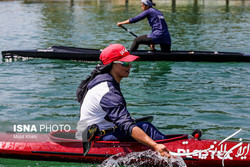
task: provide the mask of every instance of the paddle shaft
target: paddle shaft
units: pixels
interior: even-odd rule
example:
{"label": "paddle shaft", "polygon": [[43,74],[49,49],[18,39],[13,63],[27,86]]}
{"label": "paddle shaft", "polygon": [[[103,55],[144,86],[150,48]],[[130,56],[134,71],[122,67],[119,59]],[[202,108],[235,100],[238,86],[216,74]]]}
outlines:
{"label": "paddle shaft", "polygon": [[[139,37],[138,36],[125,27],[123,25],[119,26],[121,27],[125,30],[131,34],[135,37]],[[149,44],[147,44],[150,48],[151,48]]]}
{"label": "paddle shaft", "polygon": [[122,25],[121,26],[122,28],[131,34],[135,37],[139,37],[138,36],[125,27]]}

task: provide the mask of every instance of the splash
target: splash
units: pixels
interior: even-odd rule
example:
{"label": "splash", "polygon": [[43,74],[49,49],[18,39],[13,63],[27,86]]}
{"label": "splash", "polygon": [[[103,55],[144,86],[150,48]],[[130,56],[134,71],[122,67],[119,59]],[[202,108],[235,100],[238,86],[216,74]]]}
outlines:
{"label": "splash", "polygon": [[172,158],[163,157],[157,152],[150,150],[146,150],[148,151],[138,152],[133,152],[128,154],[120,153],[112,156],[107,159],[100,165],[97,167],[114,167],[127,166],[131,167],[144,166],[153,167],[151,166],[164,167],[186,167],[186,165],[184,161],[181,157],[170,157]]}

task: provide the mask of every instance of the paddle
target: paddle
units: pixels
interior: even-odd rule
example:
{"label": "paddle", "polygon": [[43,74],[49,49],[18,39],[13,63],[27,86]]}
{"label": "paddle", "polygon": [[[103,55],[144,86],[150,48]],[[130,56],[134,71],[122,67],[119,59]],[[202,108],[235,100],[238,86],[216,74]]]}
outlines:
{"label": "paddle", "polygon": [[[92,143],[96,136],[102,136],[109,133],[113,132],[118,128],[117,126],[109,128],[105,130],[100,131],[98,125],[94,124],[89,126],[88,126],[86,130],[84,131],[82,136],[83,146],[83,156],[87,156],[86,155],[89,151],[92,145]],[[144,117],[143,117],[136,119],[135,120],[136,124],[138,122],[152,122],[154,118],[153,116],[146,116]]]}
{"label": "paddle", "polygon": [[138,36],[125,27],[123,25],[119,26],[121,27],[125,30],[131,34],[135,37],[139,37]]}
{"label": "paddle", "polygon": [[[131,34],[135,37],[139,37],[138,36],[125,27],[123,25],[119,26],[121,27],[125,30]],[[149,44],[147,44],[153,51],[154,49],[153,50]]]}

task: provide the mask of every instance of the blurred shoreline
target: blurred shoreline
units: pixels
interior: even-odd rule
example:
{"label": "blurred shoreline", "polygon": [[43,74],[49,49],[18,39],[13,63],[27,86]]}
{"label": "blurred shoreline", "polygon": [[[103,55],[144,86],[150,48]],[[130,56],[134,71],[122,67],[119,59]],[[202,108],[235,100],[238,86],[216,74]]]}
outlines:
{"label": "blurred shoreline", "polygon": [[[155,3],[158,4],[180,5],[190,4],[190,3],[206,5],[250,5],[250,1],[248,0],[154,0]],[[9,1],[22,1],[26,3],[36,3],[51,2],[70,3],[91,3],[89,2],[96,3],[102,3],[102,2],[114,4],[118,4],[122,5],[140,3],[140,1],[138,0],[0,0],[0,2]]]}

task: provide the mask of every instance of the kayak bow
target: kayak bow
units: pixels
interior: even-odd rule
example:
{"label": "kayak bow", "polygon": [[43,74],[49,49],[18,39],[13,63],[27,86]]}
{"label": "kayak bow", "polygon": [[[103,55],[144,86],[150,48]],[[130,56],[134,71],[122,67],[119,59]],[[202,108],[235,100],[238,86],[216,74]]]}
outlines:
{"label": "kayak bow", "polygon": [[[82,141],[75,139],[75,131],[64,132],[62,131],[57,132],[53,132],[49,134],[38,134],[16,133],[0,133],[0,156],[5,157],[46,160],[92,163],[100,163],[109,157],[116,154],[121,153],[128,154],[126,153],[146,151],[150,148],[138,142],[101,141],[94,141],[93,145],[86,156],[83,156],[83,148]],[[167,135],[168,139],[156,141],[165,145],[173,152],[180,154],[188,166],[205,167],[211,167],[222,166],[222,162],[229,167],[238,167],[242,166],[247,167],[250,163],[250,143],[228,141],[224,141],[203,139],[199,140],[184,134],[178,134],[174,135]]]}

